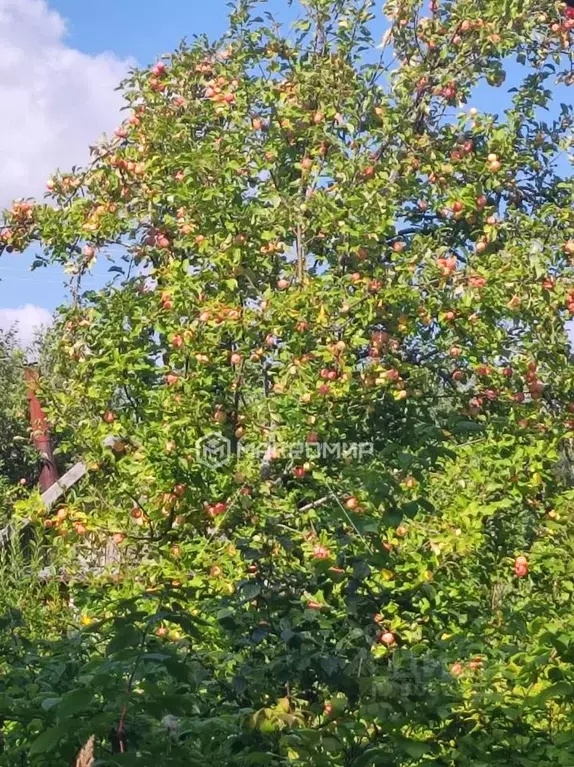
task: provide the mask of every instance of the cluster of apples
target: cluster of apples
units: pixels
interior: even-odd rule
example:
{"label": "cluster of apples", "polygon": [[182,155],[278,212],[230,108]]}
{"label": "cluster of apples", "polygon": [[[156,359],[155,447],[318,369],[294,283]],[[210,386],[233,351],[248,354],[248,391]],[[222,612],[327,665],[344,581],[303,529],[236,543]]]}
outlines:
{"label": "cluster of apples", "polygon": [[7,227],[5,227],[0,229],[0,243],[10,244],[14,236],[13,230]]}
{"label": "cluster of apples", "polygon": [[[59,535],[67,535],[67,530],[63,524],[69,519],[69,512],[66,507],[62,506],[57,511],[54,517],[44,520],[44,527],[47,529],[57,528]],[[88,531],[86,526],[83,521],[77,519],[72,521],[72,528],[77,535],[84,536]]]}
{"label": "cluster of apples", "polygon": [[[480,656],[475,656],[466,664],[469,669],[475,671],[479,670],[483,665],[483,660]],[[463,674],[465,669],[465,665],[460,662],[456,662],[450,667],[450,671],[453,676],[457,677]]]}
{"label": "cluster of apples", "polygon": [[109,159],[109,163],[111,167],[142,177],[146,171],[146,164],[143,162],[130,161],[116,155],[111,155]]}
{"label": "cluster of apples", "polygon": [[489,153],[487,157],[487,169],[492,173],[497,173],[501,170],[502,166],[499,156],[495,153]]}
{"label": "cluster of apples", "polygon": [[456,270],[457,264],[457,260],[455,256],[437,258],[436,262],[443,276],[446,277],[450,276],[452,272]]}
{"label": "cluster of apples", "polygon": [[117,205],[114,203],[110,203],[106,205],[99,205],[92,209],[86,219],[85,223],[83,225],[83,229],[87,232],[97,232],[100,228],[103,217],[108,214],[114,214],[117,210]]}
{"label": "cluster of apples", "polygon": [[25,223],[30,221],[33,219],[34,211],[34,204],[24,201],[14,202],[10,210],[10,216],[20,223]]}
{"label": "cluster of apples", "polygon": [[204,505],[205,512],[210,518],[214,519],[226,513],[228,509],[228,504],[224,502],[208,503],[206,502]]}
{"label": "cluster of apples", "polygon": [[[216,311],[206,309],[202,310],[198,316],[199,323],[207,323],[211,321],[218,325],[228,321],[237,322],[241,317],[241,309],[227,306],[222,306]],[[201,301],[201,296],[199,298]]]}
{"label": "cluster of apples", "polygon": [[163,80],[166,73],[166,66],[164,62],[158,62],[151,70],[151,75],[149,81],[150,89],[160,93],[165,91],[167,86],[166,82]]}
{"label": "cluster of apples", "polygon": [[147,236],[144,239],[144,245],[152,247],[157,247],[163,249],[167,249],[171,246],[171,242],[167,234],[161,231],[154,228],[151,228],[148,232]]}
{"label": "cluster of apples", "polygon": [[544,389],[544,385],[537,375],[538,365],[534,362],[529,363],[525,379],[530,395],[534,399],[539,399],[541,396]]}
{"label": "cluster of apples", "polygon": [[215,103],[233,104],[236,99],[235,91],[239,84],[238,80],[234,79],[230,81],[222,75],[214,80],[210,80],[205,83],[204,95],[206,99]]}

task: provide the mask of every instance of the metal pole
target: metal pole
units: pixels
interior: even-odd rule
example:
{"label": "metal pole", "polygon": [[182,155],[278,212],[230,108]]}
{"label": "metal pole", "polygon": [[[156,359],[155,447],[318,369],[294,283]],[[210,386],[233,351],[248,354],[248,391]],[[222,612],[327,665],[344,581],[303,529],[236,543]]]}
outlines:
{"label": "metal pole", "polygon": [[54,459],[52,441],[46,415],[37,397],[38,377],[38,372],[34,367],[30,367],[25,370],[25,377],[30,413],[30,422],[34,444],[41,456],[43,465],[39,480],[40,491],[44,492],[58,481],[58,473]]}

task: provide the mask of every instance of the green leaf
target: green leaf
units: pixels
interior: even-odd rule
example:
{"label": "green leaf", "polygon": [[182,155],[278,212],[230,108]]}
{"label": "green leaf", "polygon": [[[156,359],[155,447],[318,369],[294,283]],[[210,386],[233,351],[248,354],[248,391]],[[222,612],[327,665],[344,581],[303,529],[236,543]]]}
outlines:
{"label": "green leaf", "polygon": [[73,690],[64,695],[60,704],[58,707],[57,712],[58,717],[63,719],[73,715],[78,712],[83,710],[89,706],[93,698],[93,692],[86,688]]}
{"label": "green leaf", "polygon": [[405,740],[400,742],[402,749],[410,756],[419,759],[432,751],[431,746],[423,742],[415,740]]}
{"label": "green leaf", "polygon": [[537,695],[535,696],[534,701],[537,703],[545,703],[550,700],[559,699],[566,697],[570,698],[574,693],[574,686],[567,682],[562,681],[554,684],[547,688]]}
{"label": "green leaf", "polygon": [[57,745],[66,732],[68,732],[69,728],[63,725],[59,725],[46,730],[40,734],[32,744],[29,752],[30,756],[46,753],[52,751]]}

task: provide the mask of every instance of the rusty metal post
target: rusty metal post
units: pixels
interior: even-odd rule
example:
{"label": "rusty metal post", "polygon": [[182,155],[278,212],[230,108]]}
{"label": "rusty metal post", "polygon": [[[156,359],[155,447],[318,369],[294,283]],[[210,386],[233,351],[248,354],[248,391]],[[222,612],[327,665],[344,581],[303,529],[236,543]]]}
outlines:
{"label": "rusty metal post", "polygon": [[43,465],[39,480],[40,491],[44,492],[58,481],[58,474],[53,453],[52,440],[46,415],[37,397],[38,373],[35,368],[30,367],[25,370],[25,378],[29,403],[30,417],[30,422],[34,444],[41,456]]}

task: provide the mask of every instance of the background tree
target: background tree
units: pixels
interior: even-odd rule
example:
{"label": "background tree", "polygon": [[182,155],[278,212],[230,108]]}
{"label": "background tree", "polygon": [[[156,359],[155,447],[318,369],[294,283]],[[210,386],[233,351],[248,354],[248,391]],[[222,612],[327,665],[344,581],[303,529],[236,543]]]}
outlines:
{"label": "background tree", "polygon": [[2,393],[0,404],[0,433],[2,437],[0,443],[0,507],[2,516],[5,520],[10,504],[10,499],[18,495],[17,487],[33,485],[37,477],[39,463],[37,454],[31,445],[27,401],[24,379],[25,355],[17,346],[16,330],[6,332],[0,331],[0,389]]}
{"label": "background tree", "polygon": [[[16,202],[1,235],[8,250],[36,241],[77,276],[76,300],[60,312],[55,384],[47,393],[55,426],[75,429],[64,446],[85,456],[92,474],[53,517],[27,509],[53,535],[53,558],[66,568],[75,606],[66,619],[85,630],[11,661],[12,678],[41,678],[40,691],[5,682],[7,764],[70,759],[91,734],[103,764],[202,764],[210,757],[223,764],[401,765],[405,764],[572,764],[572,494],[555,472],[559,446],[572,432],[572,373],[564,324],[574,309],[571,177],[559,162],[571,145],[572,108],[552,109],[553,83],[572,84],[571,14],[548,0],[433,2],[425,17],[420,2],[387,2],[389,25],[379,60],[374,60],[371,2],[309,0],[290,40],[243,1],[231,15],[229,34],[215,45],[202,39],[130,77],[124,88],[130,113],[112,140],[100,143],[88,168],[55,176],[49,185],[53,206]],[[510,58],[525,71],[504,115],[481,114],[464,106],[479,82],[501,87]],[[81,294],[81,276],[100,257],[110,258],[117,279],[102,291]],[[214,431],[230,441],[230,461],[206,466],[195,446]],[[340,443],[373,445],[359,458],[336,451]],[[99,552],[112,541],[116,549],[104,567]]]}

